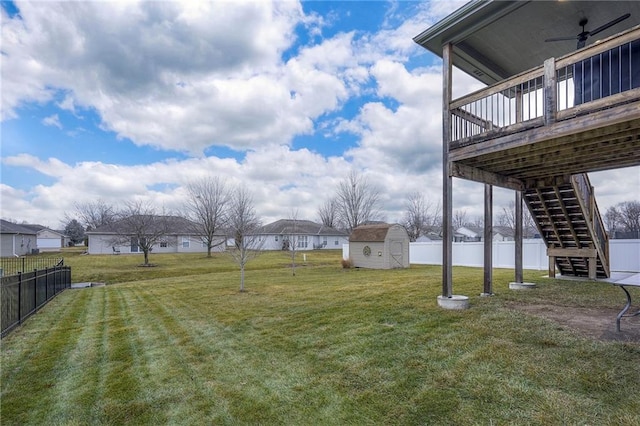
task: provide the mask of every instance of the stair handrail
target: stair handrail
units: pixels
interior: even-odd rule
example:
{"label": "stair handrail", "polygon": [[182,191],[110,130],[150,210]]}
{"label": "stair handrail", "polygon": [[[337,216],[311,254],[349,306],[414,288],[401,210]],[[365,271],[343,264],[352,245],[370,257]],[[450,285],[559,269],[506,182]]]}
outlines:
{"label": "stair handrail", "polygon": [[578,195],[578,198],[585,216],[587,225],[594,236],[595,247],[602,260],[602,264],[608,277],[610,273],[609,268],[608,236],[605,230],[604,224],[595,199],[594,190],[586,173],[571,176],[574,188]]}

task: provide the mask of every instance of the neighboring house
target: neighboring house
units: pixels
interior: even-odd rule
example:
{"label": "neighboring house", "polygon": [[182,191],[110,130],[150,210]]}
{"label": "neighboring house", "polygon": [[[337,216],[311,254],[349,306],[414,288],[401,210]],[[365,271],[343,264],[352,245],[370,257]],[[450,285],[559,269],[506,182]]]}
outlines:
{"label": "neighboring house", "polygon": [[36,232],[37,238],[37,250],[41,252],[48,252],[59,251],[63,247],[66,236],[62,233],[37,224],[27,224],[22,226],[24,226]]}
{"label": "neighboring house", "polygon": [[334,249],[341,249],[342,245],[348,243],[348,233],[310,221],[306,220],[281,219],[260,228],[256,233],[264,239],[262,250],[285,250],[292,244],[296,245],[295,250]]}
{"label": "neighboring house", "polygon": [[349,252],[353,267],[376,269],[409,268],[409,244],[410,240],[405,228],[398,224],[377,224],[359,226],[353,230],[349,238]]}
{"label": "neighboring house", "polygon": [[[153,253],[172,253],[207,252],[207,248],[200,235],[195,231],[196,227],[194,223],[186,219],[176,216],[157,216],[163,220],[157,223],[167,224],[168,231],[164,233],[164,237],[156,244],[152,248]],[[85,233],[88,238],[88,254],[137,253],[142,253],[135,233],[125,228],[124,222],[117,221],[111,224],[102,226]],[[226,238],[224,233],[219,233],[219,243],[211,251],[224,251],[226,247],[224,243]],[[157,233],[158,229],[150,229],[148,234]]]}
{"label": "neighboring house", "polygon": [[[455,237],[454,241],[459,242],[479,242],[484,241],[484,228],[482,227],[463,226],[457,229],[454,233]],[[493,226],[492,240],[497,242],[500,241],[514,241],[514,231],[510,228],[502,226]]]}
{"label": "neighboring house", "polygon": [[37,239],[36,232],[29,228],[23,225],[19,225],[5,220],[0,219],[0,256],[3,257],[19,256],[31,254],[37,249]]}

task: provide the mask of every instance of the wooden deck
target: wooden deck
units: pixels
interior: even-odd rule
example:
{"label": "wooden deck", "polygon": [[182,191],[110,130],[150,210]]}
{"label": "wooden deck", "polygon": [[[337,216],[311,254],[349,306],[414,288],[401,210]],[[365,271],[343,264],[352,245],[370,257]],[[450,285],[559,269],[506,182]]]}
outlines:
{"label": "wooden deck", "polygon": [[[538,68],[451,102],[449,106],[452,138],[448,148],[452,176],[519,190],[552,185],[559,181],[566,181],[571,175],[640,165],[640,89],[637,85],[640,67],[640,28],[635,28],[590,47],[558,59],[551,58]],[[620,82],[601,81],[597,89],[599,94],[587,102],[576,102],[577,70],[576,65],[595,63],[603,69],[595,78],[608,78],[615,65],[624,71],[618,72]],[[619,65],[625,49],[639,57],[628,65]],[[623,73],[628,74],[629,83],[624,88]]]}

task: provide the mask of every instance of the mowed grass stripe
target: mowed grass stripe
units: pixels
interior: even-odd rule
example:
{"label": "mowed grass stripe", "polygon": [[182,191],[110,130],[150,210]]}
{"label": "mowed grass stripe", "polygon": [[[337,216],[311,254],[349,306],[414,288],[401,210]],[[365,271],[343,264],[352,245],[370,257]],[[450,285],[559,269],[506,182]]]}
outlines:
{"label": "mowed grass stripe", "polygon": [[161,295],[147,293],[143,282],[127,288],[131,300],[135,300],[135,313],[138,319],[138,337],[145,343],[147,363],[149,367],[149,379],[146,384],[148,389],[157,398],[160,394],[161,400],[154,403],[169,423],[178,422],[190,423],[203,418],[226,418],[224,405],[209,389],[206,378],[202,371],[203,366],[217,361],[211,357],[209,347],[198,345],[193,339],[192,330],[184,326],[177,318],[182,314],[174,303],[175,299],[171,294],[181,294],[170,286],[165,290],[173,290]]}
{"label": "mowed grass stripe", "polygon": [[97,404],[102,393],[95,385],[99,381],[105,365],[105,351],[107,292],[105,288],[80,289],[84,296],[90,296],[87,305],[87,314],[82,320],[83,326],[80,330],[75,346],[71,349],[66,360],[66,365],[60,367],[59,379],[55,388],[57,394],[56,403],[51,411],[50,422],[57,424],[67,424],[82,419],[86,421],[97,422],[97,416],[92,416],[92,410]]}
{"label": "mowed grass stripe", "polygon": [[130,312],[126,293],[117,287],[107,289],[106,334],[105,355],[101,379],[101,395],[93,413],[101,423],[151,423],[156,417],[151,405],[144,396],[144,378],[146,368],[143,357],[145,349],[137,337],[136,328],[137,318],[133,318]]}
{"label": "mowed grass stripe", "polygon": [[[298,267],[294,278],[280,254],[265,254],[247,274],[247,293],[238,293],[238,272],[227,272],[209,265],[190,267],[190,262],[209,262],[195,257],[167,258],[186,271],[208,271],[201,274],[186,274],[178,278],[157,278],[106,286],[104,336],[99,377],[85,375],[98,388],[95,406],[73,416],[55,417],[68,424],[391,424],[579,424],[585,421],[607,425],[639,424],[640,403],[635,396],[640,390],[640,346],[633,343],[599,342],[584,338],[552,322],[509,309],[510,303],[552,303],[569,306],[608,305],[602,298],[617,301],[608,286],[569,284],[552,280],[540,280],[540,288],[532,292],[508,292],[507,287],[513,271],[494,270],[495,298],[480,298],[482,270],[456,267],[453,280],[457,292],[470,295],[472,308],[464,313],[438,309],[434,299],[440,292],[441,268],[424,266],[392,271],[342,270],[338,261],[328,261],[330,254],[312,252],[308,257],[319,262]],[[109,350],[115,331],[128,327],[129,335],[116,335],[123,347],[130,347],[131,368],[126,373],[135,377],[137,402],[152,414],[135,413],[117,417],[118,403],[127,411],[127,400],[111,398],[113,412],[104,412],[101,402],[113,377],[111,364],[120,362]],[[24,417],[24,424],[39,424],[37,418]],[[117,312],[124,320],[119,324],[111,317]],[[3,355],[13,350],[12,346],[3,347]],[[528,271],[532,279],[542,273]],[[163,265],[152,273],[160,276]]]}
{"label": "mowed grass stripe", "polygon": [[[9,424],[20,424],[33,422],[43,424],[47,422],[51,414],[50,407],[54,405],[60,396],[56,390],[56,386],[59,380],[66,375],[67,355],[76,345],[88,313],[88,306],[91,300],[90,294],[67,290],[49,303],[47,307],[28,319],[23,326],[29,330],[25,333],[15,332],[4,340],[3,344],[11,341],[14,352],[10,358],[3,350],[2,365],[2,424]],[[36,380],[40,385],[36,387],[31,385]]]}

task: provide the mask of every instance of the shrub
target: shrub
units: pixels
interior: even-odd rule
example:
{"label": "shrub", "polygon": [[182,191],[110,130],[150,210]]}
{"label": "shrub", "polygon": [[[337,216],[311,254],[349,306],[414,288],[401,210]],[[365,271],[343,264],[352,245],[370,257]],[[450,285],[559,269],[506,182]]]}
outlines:
{"label": "shrub", "polygon": [[341,262],[343,269],[350,269],[352,266],[352,261],[349,257],[349,259],[342,259]]}

